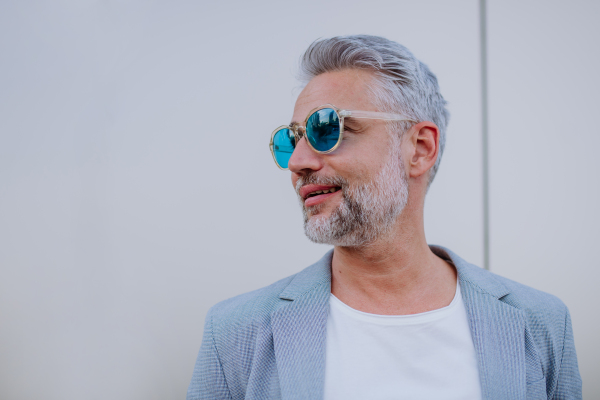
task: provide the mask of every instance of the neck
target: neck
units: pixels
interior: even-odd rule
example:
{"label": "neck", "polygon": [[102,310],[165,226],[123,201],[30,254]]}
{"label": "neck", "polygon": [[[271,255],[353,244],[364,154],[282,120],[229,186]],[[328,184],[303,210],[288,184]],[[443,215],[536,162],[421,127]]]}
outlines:
{"label": "neck", "polygon": [[426,242],[422,214],[422,209],[412,210],[409,202],[392,229],[372,243],[362,247],[335,247],[332,263],[332,293],[342,301],[351,307],[369,313],[389,315],[402,315],[419,313],[429,311],[447,306],[453,299],[456,287],[456,271],[452,266],[435,255],[429,248]]}

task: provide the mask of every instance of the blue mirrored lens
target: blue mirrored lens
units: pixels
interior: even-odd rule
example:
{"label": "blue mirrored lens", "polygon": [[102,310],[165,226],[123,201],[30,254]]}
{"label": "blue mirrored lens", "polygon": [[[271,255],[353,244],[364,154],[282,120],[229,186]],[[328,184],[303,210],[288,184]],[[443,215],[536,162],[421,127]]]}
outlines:
{"label": "blue mirrored lens", "polygon": [[293,132],[289,129],[282,129],[275,133],[273,140],[273,149],[275,156],[276,161],[278,165],[282,168],[288,168],[288,163],[295,148],[295,138]]}
{"label": "blue mirrored lens", "polygon": [[340,126],[338,116],[334,109],[328,108],[324,108],[313,113],[308,119],[306,126],[306,136],[315,150],[322,151],[329,151],[337,144],[340,134]]}

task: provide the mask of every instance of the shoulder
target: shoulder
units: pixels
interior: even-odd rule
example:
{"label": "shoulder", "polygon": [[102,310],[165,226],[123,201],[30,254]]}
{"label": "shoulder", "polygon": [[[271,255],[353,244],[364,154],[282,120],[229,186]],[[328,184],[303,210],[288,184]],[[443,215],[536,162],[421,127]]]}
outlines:
{"label": "shoulder", "polygon": [[554,322],[558,320],[564,320],[568,311],[564,303],[557,297],[551,294],[541,291],[507,278],[503,277],[467,262],[454,253],[447,249],[439,246],[432,246],[431,248],[437,255],[450,261],[456,266],[461,283],[465,283],[474,286],[476,290],[486,293],[511,306],[523,311],[525,314],[538,319],[544,319],[548,322]]}
{"label": "shoulder", "polygon": [[560,346],[564,338],[569,316],[568,310],[565,304],[557,297],[551,294],[533,288],[504,277],[495,274],[472,265],[471,268],[479,268],[482,273],[488,275],[497,282],[506,288],[507,293],[499,297],[500,301],[517,309],[522,311],[526,319],[529,330],[537,342],[546,342],[549,340],[553,341],[555,345]]}
{"label": "shoulder", "polygon": [[246,335],[250,333],[263,330],[269,327],[271,317],[276,310],[283,305],[287,304],[296,297],[301,295],[318,285],[330,282],[330,265],[332,252],[328,252],[320,260],[296,274],[289,276],[263,288],[239,295],[216,304],[208,311],[206,324],[211,326],[214,337],[222,336],[231,337],[236,332],[242,332]]}
{"label": "shoulder", "polygon": [[526,312],[532,314],[551,316],[560,316],[564,319],[567,309],[565,305],[558,297],[507,278],[501,276],[469,263],[465,263],[462,267],[463,271],[463,275],[467,275],[467,279],[481,290],[497,296],[501,301]]}
{"label": "shoulder", "polygon": [[[485,270],[508,289],[509,293],[500,298],[502,302],[522,311],[527,322],[527,329],[536,345],[536,349],[543,360],[550,360],[560,355],[565,343],[571,333],[569,312],[565,304],[556,296],[527,286],[489,272]],[[553,365],[560,365],[560,357],[551,362],[545,361],[546,371]]]}
{"label": "shoulder", "polygon": [[260,321],[267,317],[276,309],[278,304],[282,301],[279,296],[294,278],[298,274],[294,274],[265,287],[227,299],[216,304],[208,312],[207,317],[213,326],[230,325],[245,325]]}
{"label": "shoulder", "polygon": [[501,276],[485,271],[487,273],[491,275],[505,286],[510,292],[501,298],[502,301],[524,311],[529,314],[552,319],[558,317],[563,320],[567,311],[566,305],[557,297],[553,295],[533,288]]}

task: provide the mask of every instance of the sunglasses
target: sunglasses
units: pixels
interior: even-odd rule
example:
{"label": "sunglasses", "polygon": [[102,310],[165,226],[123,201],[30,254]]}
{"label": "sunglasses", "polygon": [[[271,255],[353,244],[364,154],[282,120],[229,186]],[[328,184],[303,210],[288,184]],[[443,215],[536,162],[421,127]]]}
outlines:
{"label": "sunglasses", "polygon": [[348,110],[342,110],[330,104],[326,104],[310,111],[302,126],[298,124],[278,127],[272,134],[269,146],[275,162],[280,169],[284,170],[288,169],[289,161],[298,142],[305,136],[309,147],[314,151],[320,154],[329,154],[338,148],[342,140],[344,129],[344,118],[371,119],[394,121],[404,121],[417,122],[403,115],[380,112]]}

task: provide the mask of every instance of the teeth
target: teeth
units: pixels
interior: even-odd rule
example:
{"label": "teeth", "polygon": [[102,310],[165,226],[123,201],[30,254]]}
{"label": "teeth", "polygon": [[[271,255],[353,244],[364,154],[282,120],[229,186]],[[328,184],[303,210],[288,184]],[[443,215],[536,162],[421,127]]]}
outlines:
{"label": "teeth", "polygon": [[332,187],[332,188],[324,190],[320,190],[313,192],[310,193],[307,197],[311,196],[315,196],[321,194],[332,193],[337,191],[339,189],[335,187]]}

